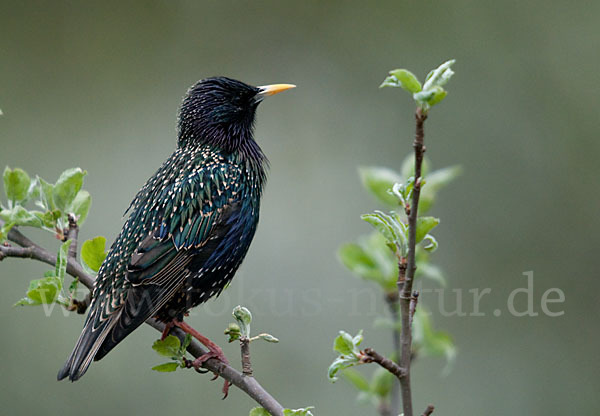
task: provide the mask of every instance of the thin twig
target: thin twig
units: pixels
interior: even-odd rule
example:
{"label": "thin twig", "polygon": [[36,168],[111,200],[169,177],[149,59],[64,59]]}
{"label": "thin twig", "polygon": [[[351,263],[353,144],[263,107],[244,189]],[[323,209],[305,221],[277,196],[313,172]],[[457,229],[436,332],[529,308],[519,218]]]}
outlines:
{"label": "thin twig", "polygon": [[69,212],[68,217],[68,227],[65,231],[65,240],[63,241],[71,240],[68,252],[68,257],[71,258],[76,259],[77,255],[77,247],[78,243],[77,239],[78,239],[79,228],[77,223],[77,219],[75,215]]}
{"label": "thin twig", "polygon": [[431,405],[428,405],[424,412],[422,416],[429,416],[433,413],[434,409],[435,409],[433,405],[429,404]]}
{"label": "thin twig", "polygon": [[252,377],[253,375],[253,371],[251,366],[250,355],[250,348],[249,350],[250,340],[244,336],[240,338],[241,359],[242,365],[242,373],[247,376]]}
{"label": "thin twig", "polygon": [[402,324],[401,331],[401,351],[400,366],[405,369],[405,376],[400,379],[403,408],[403,412],[404,416],[413,416],[412,398],[410,380],[410,372],[412,341],[411,314],[412,289],[416,268],[416,230],[420,192],[421,188],[423,155],[425,151],[424,142],[424,122],[428,116],[421,111],[419,107],[415,113],[416,127],[415,139],[413,145],[415,157],[415,180],[412,192],[412,198],[408,220],[409,236],[406,275],[400,291],[400,306]]}
{"label": "thin twig", "polygon": [[[283,406],[264,389],[254,377],[246,377],[240,372],[219,360],[215,359],[209,359],[201,365],[208,370],[222,377],[243,391],[264,408],[273,416],[283,416]],[[21,248],[0,245],[0,259],[7,257],[20,257],[31,258],[52,265],[56,264],[56,256],[30,240],[14,227],[13,227],[7,236],[9,240],[21,246]],[[67,273],[76,278],[89,289],[93,289],[94,278],[85,272],[82,266],[72,258],[68,258]],[[198,342],[192,341],[186,350],[196,358],[207,353]],[[154,319],[150,319],[145,322],[162,333],[166,325]],[[179,328],[173,328],[170,333],[178,337],[183,342],[185,335]],[[4,224],[0,219],[0,227]]]}
{"label": "thin twig", "polygon": [[[392,318],[393,326],[392,336],[394,351],[393,361],[398,361],[401,356],[400,327],[399,300],[398,292],[386,292],[385,299],[390,311]],[[384,416],[388,414],[395,415],[399,415],[400,401],[399,386],[400,388],[399,380],[395,379],[392,386],[389,406],[380,406],[378,410],[381,415]]]}
{"label": "thin twig", "polygon": [[371,348],[365,348],[363,352],[365,354],[361,357],[361,361],[365,363],[375,362],[387,370],[394,375],[400,380],[406,376],[406,370],[393,361],[381,355]]}

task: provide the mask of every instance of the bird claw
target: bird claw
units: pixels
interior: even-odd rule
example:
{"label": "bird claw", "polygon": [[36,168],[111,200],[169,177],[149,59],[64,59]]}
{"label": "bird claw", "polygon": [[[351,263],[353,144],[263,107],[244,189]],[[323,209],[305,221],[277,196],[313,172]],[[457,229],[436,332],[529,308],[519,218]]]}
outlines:
{"label": "bird claw", "polygon": [[[197,372],[201,373],[205,373],[208,371],[202,371],[202,365],[208,360],[214,358],[228,365],[229,363],[227,359],[224,355],[222,351],[213,351],[211,350],[190,362],[190,366],[194,368]],[[228,397],[229,389],[231,383],[227,380],[225,380],[223,386],[222,391],[224,395],[223,400]],[[213,381],[219,378],[219,374],[215,372],[214,377],[210,380]]]}

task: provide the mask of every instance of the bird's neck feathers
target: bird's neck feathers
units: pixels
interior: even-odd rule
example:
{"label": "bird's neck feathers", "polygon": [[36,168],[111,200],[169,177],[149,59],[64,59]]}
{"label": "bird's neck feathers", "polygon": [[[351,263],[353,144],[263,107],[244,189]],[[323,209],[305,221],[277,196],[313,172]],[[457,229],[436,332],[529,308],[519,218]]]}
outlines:
{"label": "bird's neck feathers", "polygon": [[266,171],[268,168],[269,162],[259,145],[254,139],[254,116],[251,120],[244,120],[244,122],[232,122],[225,124],[204,124],[198,121],[192,124],[182,123],[180,119],[177,146],[179,149],[193,147],[209,147],[220,152],[225,156],[230,156],[239,163],[240,162],[249,164],[263,182],[266,177]]}

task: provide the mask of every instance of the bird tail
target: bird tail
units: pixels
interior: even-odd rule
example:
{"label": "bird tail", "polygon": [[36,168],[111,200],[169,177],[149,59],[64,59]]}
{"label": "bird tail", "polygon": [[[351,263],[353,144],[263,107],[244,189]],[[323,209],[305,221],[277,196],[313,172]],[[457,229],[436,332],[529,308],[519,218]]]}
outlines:
{"label": "bird tail", "polygon": [[70,381],[75,381],[82,377],[87,370],[93,360],[100,360],[128,335],[154,314],[156,310],[162,306],[169,297],[165,297],[162,301],[157,301],[162,293],[162,289],[154,291],[147,288],[136,287],[129,290],[126,301],[122,308],[111,317],[94,328],[96,322],[94,311],[91,312],[73,351],[58,374],[58,380],[62,380],[68,376]]}
{"label": "bird tail", "polygon": [[98,327],[94,328],[94,320],[90,315],[73,350],[62,369],[58,372],[57,379],[61,380],[68,377],[71,382],[76,381],[84,375],[105,339],[112,329],[118,320],[118,316],[104,322]]}

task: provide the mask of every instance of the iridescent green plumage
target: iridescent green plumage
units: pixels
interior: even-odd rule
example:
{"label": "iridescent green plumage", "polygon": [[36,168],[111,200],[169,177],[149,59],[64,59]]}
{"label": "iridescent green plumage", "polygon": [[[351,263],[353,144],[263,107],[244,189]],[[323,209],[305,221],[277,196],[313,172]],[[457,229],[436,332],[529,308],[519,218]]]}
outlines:
{"label": "iridescent green plumage", "polygon": [[265,178],[266,159],[252,136],[255,109],[262,98],[260,89],[226,78],[212,78],[200,82],[189,90],[180,112],[178,148],[139,192],[129,207],[130,215],[99,271],[93,293],[93,298],[83,331],[72,353],[58,377],[76,380],[84,374],[93,359],[99,359],[148,318],[155,317],[166,322],[181,318],[190,308],[219,294],[232,278],[247,252],[257,226],[261,194]]}

